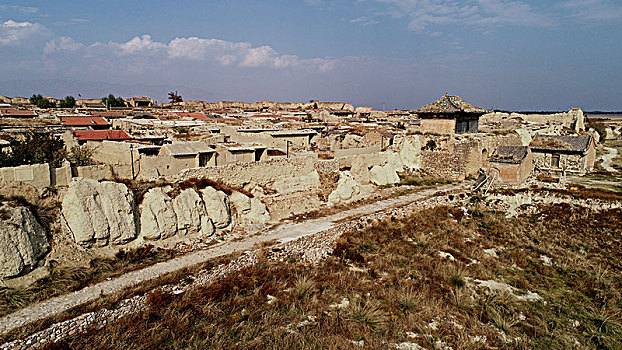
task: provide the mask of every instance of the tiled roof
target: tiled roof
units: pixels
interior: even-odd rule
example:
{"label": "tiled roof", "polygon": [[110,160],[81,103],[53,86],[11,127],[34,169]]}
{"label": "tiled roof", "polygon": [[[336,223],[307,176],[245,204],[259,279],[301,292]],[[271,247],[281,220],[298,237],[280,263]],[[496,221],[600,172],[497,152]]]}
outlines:
{"label": "tiled roof", "polygon": [[5,116],[12,117],[10,116],[29,117],[35,117],[37,116],[36,112],[28,110],[21,110],[9,108],[5,109],[0,109],[0,116]]}
{"label": "tiled roof", "polygon": [[86,141],[90,140],[94,141],[111,140],[129,140],[133,138],[122,130],[75,130],[71,131],[76,138],[81,141]]}
{"label": "tiled roof", "polygon": [[62,123],[67,126],[89,126],[98,125],[102,126],[103,125],[110,125],[104,118],[96,116],[89,116],[87,117],[60,117]]}
{"label": "tiled roof", "polygon": [[495,153],[490,157],[490,161],[495,162],[501,163],[505,163],[520,164],[524,160],[528,153],[528,146],[499,146]]}
{"label": "tiled roof", "polygon": [[452,96],[447,94],[436,101],[430,104],[422,106],[419,110],[415,111],[418,113],[455,113],[459,112],[472,113],[487,113],[486,109],[479,107],[474,106],[468,103],[458,96]]}
{"label": "tiled roof", "polygon": [[583,136],[573,135],[542,135],[538,134],[530,144],[531,149],[564,151],[585,152],[590,145],[591,140],[591,136],[587,135]]}

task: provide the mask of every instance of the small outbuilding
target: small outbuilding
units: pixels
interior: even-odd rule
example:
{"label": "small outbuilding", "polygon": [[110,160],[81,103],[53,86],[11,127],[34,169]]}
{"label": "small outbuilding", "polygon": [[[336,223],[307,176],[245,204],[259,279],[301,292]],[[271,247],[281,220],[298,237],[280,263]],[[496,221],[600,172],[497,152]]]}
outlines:
{"label": "small outbuilding", "polygon": [[514,185],[519,185],[525,181],[533,171],[533,156],[528,146],[500,146],[499,147],[488,160],[488,169],[498,170],[499,178],[503,184]]}
{"label": "small outbuilding", "polygon": [[541,171],[548,171],[558,173],[563,173],[567,172],[577,174],[583,174],[593,169],[596,154],[595,147],[595,142],[592,135],[538,135],[530,142],[530,148],[533,154],[535,169]]}
{"label": "small outbuilding", "polygon": [[163,145],[160,149],[160,155],[170,156],[176,161],[170,165],[180,170],[190,168],[212,166],[216,165],[214,156],[216,151],[203,141],[193,141],[189,142],[179,142]]}
{"label": "small outbuilding", "polygon": [[483,108],[474,106],[468,103],[458,96],[453,96],[447,94],[431,104],[423,106],[414,112],[420,117],[422,131],[431,133],[450,134],[477,133],[479,124],[479,117],[488,111]]}

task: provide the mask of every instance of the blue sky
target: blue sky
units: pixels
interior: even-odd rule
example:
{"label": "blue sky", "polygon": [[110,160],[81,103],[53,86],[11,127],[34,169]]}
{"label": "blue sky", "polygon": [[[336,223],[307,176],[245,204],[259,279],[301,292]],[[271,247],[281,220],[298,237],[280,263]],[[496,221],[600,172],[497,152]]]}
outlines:
{"label": "blue sky", "polygon": [[131,1],[4,1],[0,2],[0,95],[29,96],[36,93],[57,97],[81,94],[85,97],[100,97],[111,93],[122,96],[147,95],[161,101],[169,90],[177,90],[186,100],[303,101],[312,99],[342,101],[381,108],[413,109],[430,102],[447,92],[459,95],[481,107],[514,110],[537,109],[563,110],[578,106],[587,110],[622,110],[622,2],[618,0],[330,0]]}

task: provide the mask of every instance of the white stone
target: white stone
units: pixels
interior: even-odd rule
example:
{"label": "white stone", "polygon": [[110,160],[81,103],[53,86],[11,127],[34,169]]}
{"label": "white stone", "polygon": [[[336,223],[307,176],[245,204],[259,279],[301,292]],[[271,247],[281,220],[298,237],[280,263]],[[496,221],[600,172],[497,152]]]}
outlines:
{"label": "white stone", "polygon": [[128,242],[136,237],[136,226],[134,202],[134,196],[124,184],[112,182],[99,182],[95,180],[82,178],[75,178],[71,183],[62,202],[62,209],[63,215],[77,243],[86,247],[107,245],[108,243],[121,244]]}
{"label": "white stone", "polygon": [[360,192],[360,188],[358,183],[354,179],[349,171],[345,171],[340,173],[340,178],[338,182],[337,187],[328,197],[328,202],[333,204],[337,204],[341,202],[346,202],[357,197]]}
{"label": "white stone", "polygon": [[208,215],[217,229],[222,229],[228,226],[231,222],[230,198],[223,192],[210,187],[201,190],[201,195],[203,199]]}
{"label": "white stone", "polygon": [[376,185],[381,186],[398,183],[400,181],[399,177],[396,172],[391,165],[388,164],[384,166],[373,166],[370,172],[370,181]]}
{"label": "white stone", "polygon": [[231,204],[236,210],[239,216],[246,214],[251,210],[251,198],[242,193],[235,190],[230,196],[230,200]]}
{"label": "white stone", "polygon": [[0,209],[1,218],[0,233],[0,278],[13,277],[29,271],[38,265],[39,261],[46,255],[50,248],[44,228],[39,224],[34,216],[28,208],[24,207],[11,207],[7,205],[3,205]]}
{"label": "white stone", "polygon": [[532,140],[532,139],[531,135],[529,131],[525,129],[515,129],[514,132],[518,134],[520,138],[522,147],[523,146],[529,146]]}
{"label": "white stone", "polygon": [[387,162],[387,166],[388,166],[396,172],[402,172],[404,171],[404,167],[402,163],[402,161],[398,153],[392,152],[387,152],[387,158],[388,158]]}
{"label": "white stone", "polygon": [[174,236],[177,231],[177,219],[170,196],[166,192],[171,189],[167,187],[163,188],[158,187],[149,190],[145,195],[141,207],[141,214],[140,218],[141,226],[140,235],[145,239],[150,240],[165,239]]}
{"label": "white stone", "polygon": [[420,139],[418,135],[406,135],[396,139],[396,147],[399,151],[399,155],[403,165],[406,169],[417,170],[421,168],[421,144]]}
{"label": "white stone", "polygon": [[173,208],[177,219],[177,234],[195,234],[199,233],[203,236],[208,236],[214,233],[214,227],[208,215],[204,202],[194,189],[189,188],[184,190],[176,197],[172,201]]}
{"label": "white stone", "polygon": [[253,224],[265,224],[270,220],[270,216],[266,206],[259,199],[255,198],[251,198],[250,203],[251,201],[251,208],[249,212],[242,217],[247,222]]}

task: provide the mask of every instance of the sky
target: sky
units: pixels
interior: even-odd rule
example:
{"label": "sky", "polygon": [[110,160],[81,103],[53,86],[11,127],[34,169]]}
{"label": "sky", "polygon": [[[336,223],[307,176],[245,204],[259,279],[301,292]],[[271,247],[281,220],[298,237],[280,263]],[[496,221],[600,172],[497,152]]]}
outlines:
{"label": "sky", "polygon": [[97,98],[112,94],[119,96],[149,96],[163,103],[169,91],[178,91],[185,100],[286,101],[339,101],[382,109],[415,109],[437,99],[446,93],[460,96],[472,104],[486,108],[508,110],[565,110],[576,107],[586,110],[622,110],[622,0],[269,0],[123,1],[14,1],[0,0],[0,96],[30,96],[35,93],[60,98],[68,95]]}

